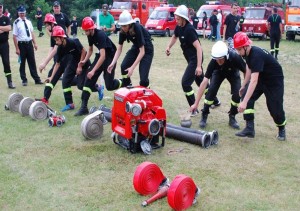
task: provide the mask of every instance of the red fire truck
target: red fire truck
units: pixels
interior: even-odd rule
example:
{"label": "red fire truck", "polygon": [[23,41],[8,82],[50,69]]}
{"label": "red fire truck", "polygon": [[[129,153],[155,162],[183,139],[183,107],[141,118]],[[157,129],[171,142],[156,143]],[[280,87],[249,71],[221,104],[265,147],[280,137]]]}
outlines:
{"label": "red fire truck", "polygon": [[287,40],[295,40],[295,36],[298,35],[300,35],[300,0],[287,0],[286,11],[285,27],[286,37]]}
{"label": "red fire truck", "polygon": [[119,28],[118,24],[119,16],[122,12],[124,10],[128,10],[131,14],[133,19],[134,19],[138,22],[139,22],[143,25],[145,25],[151,13],[153,12],[154,8],[166,3],[166,1],[164,0],[113,0],[113,3],[111,8],[109,12],[112,14],[115,20],[116,27]]}
{"label": "red fire truck", "polygon": [[284,12],[280,4],[268,3],[264,3],[266,4],[255,4],[245,8],[245,12],[244,17],[245,19],[242,27],[243,27],[242,31],[246,33],[249,37],[258,38],[262,40],[266,39],[268,35],[269,36],[267,19],[268,19],[271,14],[272,16],[272,9],[275,5],[276,6],[278,10],[278,15],[280,15],[283,21],[284,19]]}

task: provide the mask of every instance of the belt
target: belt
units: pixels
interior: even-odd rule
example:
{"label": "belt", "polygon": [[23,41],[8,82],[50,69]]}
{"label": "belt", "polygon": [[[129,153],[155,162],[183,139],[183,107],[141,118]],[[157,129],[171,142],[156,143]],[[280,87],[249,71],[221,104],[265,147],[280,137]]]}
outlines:
{"label": "belt", "polygon": [[32,43],[32,40],[28,41],[18,41],[19,44],[28,44]]}

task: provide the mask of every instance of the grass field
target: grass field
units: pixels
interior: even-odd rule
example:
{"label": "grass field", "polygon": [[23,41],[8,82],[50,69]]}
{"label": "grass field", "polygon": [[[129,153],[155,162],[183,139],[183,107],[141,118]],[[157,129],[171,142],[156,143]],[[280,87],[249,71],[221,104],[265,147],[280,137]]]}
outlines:
{"label": "grass field", "polygon": [[[15,91],[29,97],[42,97],[44,86],[34,85],[27,66],[26,70],[29,83],[27,87],[22,87],[18,70],[19,66],[11,37],[10,42],[11,64],[13,75],[13,82],[18,87],[14,90],[8,90],[1,63],[0,92],[1,107],[0,112],[0,210],[149,210],[171,210],[166,199],[162,199],[145,208],[140,205],[147,197],[138,195],[133,188],[132,181],[135,169],[141,162],[148,161],[156,163],[171,181],[177,174],[185,174],[191,177],[202,190],[197,203],[189,210],[300,210],[300,151],[299,133],[300,123],[299,95],[300,66],[299,42],[281,41],[279,60],[283,67],[285,78],[285,92],[284,101],[287,120],[287,142],[280,142],[276,140],[277,129],[270,116],[263,96],[256,104],[256,116],[255,123],[256,135],[255,139],[239,138],[234,135],[235,131],[228,126],[228,111],[230,107],[229,83],[225,81],[219,91],[218,96],[222,104],[219,108],[212,110],[209,116],[207,130],[218,130],[220,136],[219,145],[205,150],[199,146],[168,139],[164,148],[154,151],[152,155],[132,154],[115,145],[110,138],[111,132],[110,123],[104,127],[104,135],[100,140],[86,141],[81,134],[80,127],[83,117],[74,117],[74,111],[64,113],[68,121],[60,128],[48,126],[47,121],[35,121],[28,117],[23,117],[19,114],[3,110],[9,95]],[[165,56],[164,51],[170,39],[154,36],[155,54],[150,75],[151,87],[163,100],[169,123],[179,124],[181,115],[185,114],[188,108],[180,83],[186,64],[178,43],[173,47],[170,58]],[[64,105],[64,101],[60,81],[50,97],[50,106],[59,111]],[[46,56],[49,48],[49,37],[37,38],[39,48],[35,55],[38,66]],[[90,98],[89,106],[104,104],[111,108],[113,92],[106,91],[104,100],[99,102],[96,93]],[[210,59],[210,50],[213,43],[206,40],[201,40],[205,55],[204,70]],[[73,87],[75,104],[79,109],[81,92]],[[253,44],[269,49],[269,41],[255,41]],[[133,84],[138,85],[138,73],[137,68],[134,73]],[[193,128],[198,128],[199,116],[193,118]],[[241,113],[236,117],[243,129],[244,123]],[[82,35],[78,36],[86,48],[88,40]],[[167,152],[180,149],[183,151],[171,155]],[[45,79],[48,72],[43,72],[40,78]],[[122,59],[129,44],[125,43]],[[120,67],[118,66],[116,75],[120,78]],[[117,35],[112,39],[117,44]],[[47,67],[48,71],[52,64]]]}

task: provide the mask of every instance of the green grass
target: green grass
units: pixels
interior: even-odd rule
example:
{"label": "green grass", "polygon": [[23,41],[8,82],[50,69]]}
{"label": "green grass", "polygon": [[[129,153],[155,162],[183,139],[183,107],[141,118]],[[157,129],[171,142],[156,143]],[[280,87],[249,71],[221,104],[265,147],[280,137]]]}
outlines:
{"label": "green grass", "polygon": [[[22,87],[18,71],[19,66],[11,37],[10,42],[11,63],[13,74],[13,80],[17,88],[13,91],[7,88],[4,73],[0,79],[0,99],[2,103],[0,111],[0,210],[148,210],[171,210],[165,198],[156,202],[145,208],[140,205],[147,197],[138,195],[133,188],[132,181],[135,169],[141,162],[148,161],[157,163],[167,177],[172,181],[177,174],[185,174],[191,177],[202,190],[197,203],[189,210],[299,210],[300,192],[300,166],[299,121],[300,111],[298,107],[300,97],[298,85],[300,77],[299,66],[299,42],[281,41],[279,60],[283,67],[285,76],[285,109],[288,122],[286,142],[276,141],[277,130],[267,110],[264,96],[256,103],[256,137],[252,139],[239,138],[234,135],[235,131],[228,126],[228,112],[230,105],[229,83],[225,80],[218,94],[222,104],[219,108],[212,110],[209,116],[207,130],[218,130],[220,137],[219,145],[208,149],[203,149],[198,146],[168,139],[164,148],[154,151],[152,155],[132,154],[115,145],[111,139],[111,124],[104,126],[104,135],[100,140],[86,141],[81,134],[80,127],[83,117],[73,117],[75,111],[66,112],[67,122],[60,128],[48,127],[47,121],[37,121],[3,109],[10,93],[19,92],[28,97],[42,97],[44,87],[35,85],[26,66],[29,83],[28,87]],[[164,51],[170,38],[154,37],[155,54],[150,75],[151,87],[163,100],[169,123],[179,124],[181,116],[189,109],[181,87],[180,81],[186,64],[178,43],[173,47],[170,58],[165,56]],[[50,97],[50,105],[58,112],[64,105],[64,101],[60,81]],[[49,51],[49,37],[37,38],[39,48],[35,55],[38,66]],[[100,103],[96,94],[92,95],[88,106],[104,104],[111,107],[113,92],[105,91],[105,99]],[[210,50],[213,43],[206,40],[201,40],[205,55],[204,70],[210,59]],[[79,109],[81,92],[73,87],[75,104]],[[253,44],[269,49],[269,41],[255,41]],[[138,69],[134,71],[133,84],[139,84]],[[198,128],[199,116],[192,118],[194,128]],[[180,153],[168,155],[169,150],[183,149]],[[87,39],[79,34],[80,39],[87,48]],[[125,43],[124,51],[118,64],[119,66],[129,44]],[[237,118],[242,128],[244,123],[240,113]],[[43,72],[40,78],[45,79],[48,72]],[[118,66],[116,76],[120,78],[120,67]],[[113,41],[117,44],[117,37],[113,36]],[[49,63],[47,70],[51,67]]]}

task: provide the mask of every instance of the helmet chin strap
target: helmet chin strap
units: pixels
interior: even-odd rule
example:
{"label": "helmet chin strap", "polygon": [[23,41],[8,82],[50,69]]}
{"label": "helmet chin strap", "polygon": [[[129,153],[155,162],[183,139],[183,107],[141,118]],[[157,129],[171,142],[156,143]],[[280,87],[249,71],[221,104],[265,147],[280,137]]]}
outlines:
{"label": "helmet chin strap", "polygon": [[244,58],[246,59],[247,55],[247,49],[244,45],[243,48],[245,53],[243,57]]}

